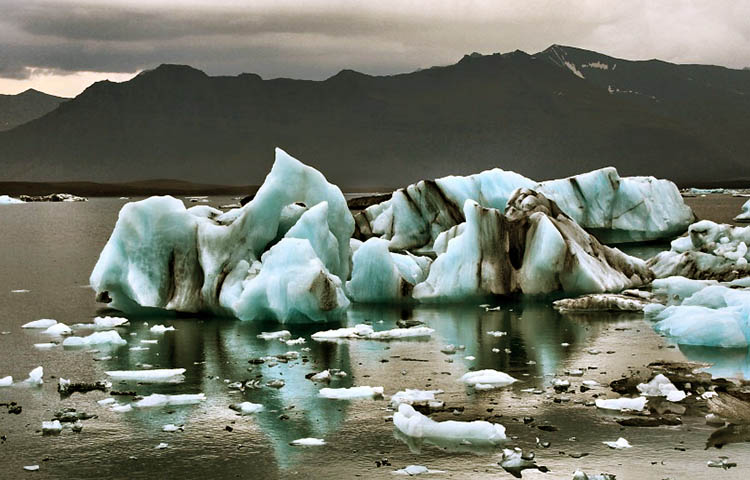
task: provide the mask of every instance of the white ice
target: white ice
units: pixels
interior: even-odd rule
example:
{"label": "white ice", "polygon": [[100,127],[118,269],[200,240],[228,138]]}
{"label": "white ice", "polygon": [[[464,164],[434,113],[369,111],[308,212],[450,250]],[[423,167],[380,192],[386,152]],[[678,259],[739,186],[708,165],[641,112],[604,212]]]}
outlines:
{"label": "white ice", "polygon": [[72,334],[72,329],[64,323],[56,323],[46,329],[43,333],[47,334],[60,336],[63,335],[68,335]]}
{"label": "white ice", "polygon": [[607,441],[601,442],[604,444],[613,449],[622,449],[631,448],[632,446],[627,440],[622,437],[621,437],[617,439],[619,440],[613,441]]}
{"label": "white ice", "polygon": [[231,405],[230,408],[236,411],[242,415],[250,415],[264,410],[264,405],[245,401],[240,403]]}
{"label": "white ice", "polygon": [[397,408],[400,404],[417,405],[423,405],[438,408],[444,405],[444,402],[435,398],[435,395],[445,393],[441,390],[432,390],[406,389],[402,391],[399,391],[390,398],[390,404],[392,408]]}
{"label": "white ice", "polygon": [[13,377],[11,376],[7,376],[0,378],[0,387],[7,387],[12,385],[13,383]]}
{"label": "white ice", "polygon": [[59,344],[53,343],[35,343],[34,346],[35,348],[44,349],[48,349],[56,347]]}
{"label": "white ice", "polygon": [[162,431],[170,433],[176,432],[182,430],[182,428],[176,425],[172,424],[167,424],[162,426]]}
{"label": "white ice", "polygon": [[7,204],[21,204],[25,203],[25,202],[19,199],[5,195],[0,195],[0,205]]}
{"label": "white ice", "polygon": [[29,322],[23,325],[22,324],[22,328],[35,329],[46,329],[58,323],[57,320],[51,319],[41,319],[35,321]]}
{"label": "white ice", "polygon": [[742,212],[741,213],[734,217],[734,221],[739,222],[750,222],[750,200],[749,200],[743,204],[741,208],[742,208]]}
{"label": "white ice", "polygon": [[381,331],[374,331],[372,326],[364,324],[358,324],[353,327],[346,327],[338,329],[317,332],[312,335],[312,339],[318,341],[333,341],[341,339],[358,339],[381,340],[388,340],[421,337],[429,337],[435,330],[428,327],[420,326],[405,328],[398,328]]}
{"label": "white ice", "polygon": [[42,421],[42,434],[58,434],[62,431],[62,427],[61,423],[57,420],[51,421]]}
{"label": "white ice", "polygon": [[608,399],[596,399],[595,403],[597,408],[608,410],[623,410],[642,411],[648,401],[646,397],[638,397],[634,398],[620,397],[622,398]]}
{"label": "white ice", "polygon": [[313,438],[307,437],[309,438],[302,438],[294,440],[289,445],[298,446],[322,446],[326,444],[324,439],[317,438]]}
{"label": "white ice", "polygon": [[173,326],[155,325],[150,328],[150,333],[162,334],[168,331],[175,331],[175,329]]}
{"label": "white ice", "polygon": [[63,346],[72,347],[95,345],[124,345],[128,342],[121,338],[117,331],[113,330],[105,330],[107,331],[95,332],[88,336],[84,337],[72,336],[66,338],[63,342]]}
{"label": "white ice", "polygon": [[24,382],[34,385],[39,385],[43,384],[43,375],[44,371],[42,366],[40,366],[35,368],[29,373],[29,377]]}
{"label": "white ice", "polygon": [[291,337],[291,333],[287,330],[280,330],[282,331],[267,332],[263,332],[256,337],[262,339],[267,340],[286,339]]}
{"label": "white ice", "polygon": [[678,402],[686,398],[687,394],[683,391],[679,390],[667,377],[662,374],[657,374],[652,380],[647,383],[642,383],[637,385],[637,388],[641,395],[648,396],[662,396],[666,397],[668,401],[674,402]]}
{"label": "white ice", "polygon": [[198,404],[206,400],[205,394],[201,393],[195,394],[180,394],[174,395],[156,394],[156,393],[145,397],[134,403],[134,406],[140,408],[155,407],[168,406],[187,405]]}
{"label": "white ice", "polygon": [[183,368],[177,368],[175,369],[132,370],[126,371],[107,371],[104,373],[114,380],[136,381],[144,383],[179,383],[185,380],[183,375],[186,370]]}
{"label": "white ice", "polygon": [[340,388],[322,388],[319,393],[319,396],[325,398],[339,400],[348,400],[374,398],[379,398],[383,396],[384,391],[383,387],[359,386],[360,387]]}
{"label": "white ice", "polygon": [[431,469],[425,466],[419,465],[410,465],[401,469],[395,470],[392,474],[413,476],[423,474],[433,474],[444,473],[444,471]]}
{"label": "white ice", "polygon": [[325,382],[330,381],[331,377],[330,369],[329,371],[328,369],[317,373],[311,377],[311,380],[315,382]]}
{"label": "white ice", "polygon": [[478,390],[485,390],[504,387],[509,385],[519,380],[503,372],[491,369],[486,369],[482,370],[469,372],[463,375],[459,380],[467,385],[471,386]]}
{"label": "white ice", "polygon": [[437,422],[418,412],[411,405],[401,404],[393,418],[393,422],[396,428],[404,434],[410,437],[454,440],[459,441],[466,441],[476,444],[486,443],[496,444],[506,440],[505,429],[502,425],[483,421],[464,422],[460,421],[450,421]]}

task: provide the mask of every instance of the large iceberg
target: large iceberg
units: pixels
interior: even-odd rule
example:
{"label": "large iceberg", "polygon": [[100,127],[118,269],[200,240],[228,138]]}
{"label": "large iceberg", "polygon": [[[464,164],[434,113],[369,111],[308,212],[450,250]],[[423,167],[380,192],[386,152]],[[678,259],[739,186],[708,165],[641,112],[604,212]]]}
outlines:
{"label": "large iceberg", "polygon": [[736,227],[725,224],[719,224],[704,219],[689,226],[687,234],[672,241],[670,250],[662,252],[649,260],[649,265],[658,279],[673,276],[681,276],[693,279],[712,279],[720,281],[729,281],[739,278],[750,276],[750,253],[747,248],[750,243],[750,227]]}
{"label": "large iceberg", "polygon": [[645,284],[651,281],[653,275],[643,261],[601,244],[558,208],[556,204],[539,193],[528,189],[518,189],[509,200],[505,215],[497,209],[483,207],[468,199],[464,207],[466,222],[462,233],[449,241],[445,253],[440,254],[431,266],[427,279],[414,288],[414,298],[425,301],[459,300],[463,298],[516,293],[539,294],[561,290],[572,293],[587,293],[616,291]]}
{"label": "large iceberg", "polygon": [[750,345],[750,289],[719,284],[715,282],[690,280],[678,277],[654,280],[653,287],[655,293],[667,293],[668,306],[654,305],[645,310],[647,318],[655,322],[654,329],[671,337],[680,344],[735,348],[743,348]]}
{"label": "large iceberg", "polygon": [[739,222],[750,222],[750,200],[749,200],[742,205],[742,213],[741,213],[734,217],[734,221]]}
{"label": "large iceberg", "polygon": [[396,191],[389,200],[369,207],[355,215],[358,237],[364,239],[374,236],[388,240],[390,250],[430,249],[440,234],[465,221],[462,209],[467,200],[472,200],[484,207],[504,210],[509,199],[517,188],[527,188],[537,190],[558,204],[559,208],[584,228],[593,233],[604,243],[617,243],[654,240],[673,237],[683,232],[694,219],[693,212],[684,202],[677,188],[672,182],[651,177],[620,177],[615,168],[609,167],[567,178],[538,183],[514,172],[493,169],[465,177],[449,176],[432,181],[425,180]]}
{"label": "large iceberg", "polygon": [[100,300],[124,311],[137,311],[144,307],[194,313],[202,312],[234,316],[245,320],[266,315],[284,321],[300,318],[320,319],[325,312],[334,312],[349,305],[341,284],[349,276],[349,240],[354,230],[354,222],[340,189],[329,183],[321,173],[277,149],[273,168],[253,199],[243,207],[223,213],[208,206],[199,206],[187,209],[180,200],[170,197],[152,197],[145,200],[126,204],[121,210],[116,226],[91,275],[90,281]]}
{"label": "large iceberg", "polygon": [[0,195],[0,205],[5,204],[20,204],[25,203],[24,201],[7,195]]}

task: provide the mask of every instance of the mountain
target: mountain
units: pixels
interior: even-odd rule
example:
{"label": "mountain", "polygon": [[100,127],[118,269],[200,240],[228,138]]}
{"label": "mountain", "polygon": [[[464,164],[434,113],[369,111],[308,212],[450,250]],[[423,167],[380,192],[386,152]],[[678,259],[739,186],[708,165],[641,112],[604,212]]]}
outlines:
{"label": "mountain", "polygon": [[6,95],[0,94],[0,131],[8,130],[22,124],[40,117],[55,109],[60,103],[69,99],[50,95],[33,89],[29,89],[17,95]]}
{"label": "mountain", "polygon": [[682,184],[750,182],[750,168],[746,167],[750,141],[750,72],[714,66],[672,64],[659,61],[629,61],[571,47],[553,46],[532,56],[521,51],[489,55],[468,54],[456,64],[389,76],[371,76],[346,69],[323,81],[280,79],[264,80],[250,73],[232,77],[211,77],[189,66],[163,65],[123,83],[99,82],[47,115],[0,135],[1,180],[83,180],[121,182],[152,178],[171,178],[214,184],[260,184],[273,160],[273,148],[277,145],[324,172],[331,181],[348,188],[401,186],[422,178],[471,173],[492,167],[514,170],[536,179],[560,177],[614,164],[622,175],[644,174],[670,178]]}

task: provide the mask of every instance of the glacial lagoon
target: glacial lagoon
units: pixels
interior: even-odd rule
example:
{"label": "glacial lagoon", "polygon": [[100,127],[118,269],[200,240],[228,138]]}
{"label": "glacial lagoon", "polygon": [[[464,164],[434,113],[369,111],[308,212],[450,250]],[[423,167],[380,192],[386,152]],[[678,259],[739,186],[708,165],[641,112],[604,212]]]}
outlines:
{"label": "glacial lagoon", "polygon": [[[114,477],[155,478],[164,466],[186,478],[287,478],[392,478],[395,470],[414,464],[445,472],[428,478],[511,478],[497,463],[502,447],[476,448],[471,445],[437,445],[406,438],[394,430],[387,396],[408,388],[445,391],[437,396],[448,408],[431,416],[437,420],[486,420],[505,425],[509,446],[535,451],[537,463],[550,469],[549,474],[525,469],[523,478],[571,478],[575,470],[616,474],[619,478],[747,478],[748,443],[731,443],[720,449],[703,449],[716,427],[707,425],[703,416],[683,416],[682,425],[651,428],[622,427],[614,421],[622,416],[584,405],[596,395],[613,396],[607,384],[656,360],[708,362],[713,375],[748,377],[750,360],[747,350],[677,346],[655,333],[640,314],[561,315],[552,308],[548,298],[515,299],[492,304],[493,310],[470,305],[380,307],[355,305],[333,323],[290,325],[182,315],[131,317],[129,326],[116,329],[128,345],[77,349],[38,348],[33,345],[61,339],[19,327],[29,321],[50,317],[66,324],[87,323],[96,315],[118,315],[97,304],[87,280],[126,199],[96,198],[84,203],[19,205],[0,209],[0,299],[0,373],[22,381],[35,366],[44,366],[44,384],[40,387],[20,385],[0,388],[0,403],[18,402],[23,412],[13,415],[0,408],[0,448],[3,454],[2,478],[30,476],[22,466],[38,464],[40,478]],[[163,384],[113,383],[112,390],[140,395],[205,393],[206,400],[196,405],[161,407],[116,413],[96,401],[111,397],[109,392],[95,391],[63,398],[57,393],[58,378],[89,382],[107,379],[106,371],[145,368],[186,368],[183,382]],[[430,338],[395,341],[348,340],[317,342],[309,338],[317,331],[368,322],[380,331],[414,319],[436,330]],[[457,381],[466,371],[487,368],[501,370],[520,380],[507,388],[480,392]],[[66,407],[97,416],[84,421],[80,434],[65,428],[59,436],[42,436],[40,423]],[[357,385],[383,386],[386,399],[332,400],[318,397],[321,386],[346,387]],[[306,343],[293,345],[257,338],[258,333],[285,329]],[[340,369],[348,374],[323,385],[305,377],[326,369]],[[262,404],[264,411],[239,417],[228,405],[245,401]],[[724,455],[739,466],[723,471],[705,466]],[[290,352],[300,352],[297,359],[259,363],[249,361]],[[324,439],[324,446],[291,446],[290,441],[308,437]],[[615,451],[602,443],[625,437],[633,448]],[[557,394],[551,386],[556,378],[570,380],[570,392]],[[630,253],[647,257],[662,246],[637,246]],[[210,197],[210,206],[233,203],[231,198]],[[585,380],[596,380],[602,386],[579,392]],[[149,328],[161,324],[176,328],[158,335]],[[185,431],[162,432],[166,424],[183,425]],[[447,345],[464,346],[453,354],[442,353]],[[265,386],[276,379],[285,381],[281,389]],[[249,381],[243,392],[232,387],[231,383]],[[497,337],[488,331],[507,332]]]}

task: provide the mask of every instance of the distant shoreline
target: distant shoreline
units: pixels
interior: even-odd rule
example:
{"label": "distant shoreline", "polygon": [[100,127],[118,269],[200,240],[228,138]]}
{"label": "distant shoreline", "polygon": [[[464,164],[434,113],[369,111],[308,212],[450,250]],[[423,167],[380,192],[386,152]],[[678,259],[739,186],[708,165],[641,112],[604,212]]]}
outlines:
{"label": "distant shoreline", "polygon": [[[68,193],[80,196],[91,197],[170,195],[253,195],[258,191],[259,185],[228,185],[202,184],[185,181],[164,179],[116,183],[102,183],[85,181],[51,182],[0,181],[0,195],[46,195],[54,193]],[[680,189],[693,187],[698,188],[750,188],[750,180],[745,179],[723,182],[698,182],[690,184],[676,184]],[[404,186],[392,187],[383,186],[371,187],[356,187],[352,188],[342,187],[342,191],[346,193],[364,193],[371,194],[392,192]]]}

